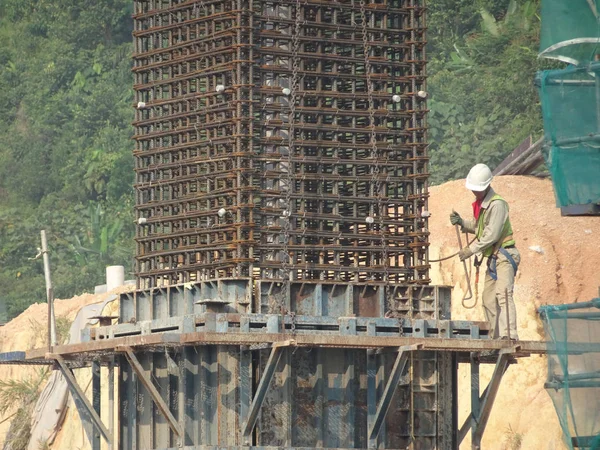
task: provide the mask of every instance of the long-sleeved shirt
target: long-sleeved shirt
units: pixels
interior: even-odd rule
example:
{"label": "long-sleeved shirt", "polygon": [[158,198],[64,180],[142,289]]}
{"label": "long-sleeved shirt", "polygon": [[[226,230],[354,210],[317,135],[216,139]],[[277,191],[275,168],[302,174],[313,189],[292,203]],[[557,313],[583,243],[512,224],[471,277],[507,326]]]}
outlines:
{"label": "long-sleeved shirt", "polygon": [[[509,209],[506,201],[498,201],[490,202],[496,193],[491,187],[482,203],[480,214],[484,214],[484,228],[483,233],[479,240],[475,240],[469,247],[474,254],[479,253],[490,247],[494,246],[502,237],[503,227],[509,216]],[[476,234],[477,221],[474,217],[473,219],[463,219],[462,232]]]}

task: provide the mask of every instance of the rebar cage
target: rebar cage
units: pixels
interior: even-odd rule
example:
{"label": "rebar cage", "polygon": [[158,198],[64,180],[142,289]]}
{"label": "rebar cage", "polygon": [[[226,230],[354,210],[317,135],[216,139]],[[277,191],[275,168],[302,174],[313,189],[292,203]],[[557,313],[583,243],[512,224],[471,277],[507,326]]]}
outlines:
{"label": "rebar cage", "polygon": [[427,232],[428,160],[426,152],[425,29],[425,0],[334,1],[307,0],[277,1],[245,0],[187,1],[179,0],[136,0],[134,18],[134,67],[137,108],[135,130],[137,237],[136,274],[140,288],[145,288],[226,277],[363,282],[428,283]]}

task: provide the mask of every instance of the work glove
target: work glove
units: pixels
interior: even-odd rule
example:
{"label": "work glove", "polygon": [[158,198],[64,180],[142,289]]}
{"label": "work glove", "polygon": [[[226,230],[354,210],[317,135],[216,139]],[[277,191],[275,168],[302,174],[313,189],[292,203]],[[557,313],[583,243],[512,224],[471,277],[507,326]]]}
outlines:
{"label": "work glove", "polygon": [[450,221],[452,225],[460,225],[462,228],[463,224],[463,220],[459,214],[455,211],[453,210],[451,214],[450,215]]}
{"label": "work glove", "polygon": [[469,247],[466,247],[459,251],[458,255],[461,261],[464,261],[472,256],[473,254]]}

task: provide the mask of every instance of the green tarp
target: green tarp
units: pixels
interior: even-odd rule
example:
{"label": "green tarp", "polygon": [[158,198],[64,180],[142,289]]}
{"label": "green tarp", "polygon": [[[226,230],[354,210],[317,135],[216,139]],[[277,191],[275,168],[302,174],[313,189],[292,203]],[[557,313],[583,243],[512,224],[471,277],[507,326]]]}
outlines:
{"label": "green tarp", "polygon": [[581,67],[571,67],[567,69],[541,72],[538,76],[545,134],[545,157],[554,184],[557,203],[559,207],[600,203],[600,62]]}
{"label": "green tarp", "polygon": [[600,24],[599,18],[600,6],[600,0],[542,0],[541,11],[542,26],[540,56],[550,58],[558,59],[571,64],[576,64],[593,60],[595,54],[599,52]]}

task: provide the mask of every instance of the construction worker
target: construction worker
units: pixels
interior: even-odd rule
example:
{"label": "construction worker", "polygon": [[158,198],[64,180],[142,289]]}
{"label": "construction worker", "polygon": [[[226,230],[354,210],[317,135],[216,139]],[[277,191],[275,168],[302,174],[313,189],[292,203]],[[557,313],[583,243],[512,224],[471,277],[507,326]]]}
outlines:
{"label": "construction worker", "polygon": [[450,216],[450,220],[453,225],[460,225],[462,232],[475,234],[476,239],[471,245],[459,251],[459,257],[462,262],[474,255],[482,254],[481,260],[476,256],[475,262],[476,268],[482,262],[483,257],[487,257],[487,267],[482,298],[483,307],[486,318],[490,325],[490,337],[494,338],[518,340],[516,310],[513,298],[514,281],[520,260],[520,254],[516,248],[509,216],[509,208],[507,202],[491,188],[491,184],[493,176],[488,166],[484,164],[477,164],[470,170],[466,179],[466,188],[472,191],[477,200],[472,204],[474,220],[465,220],[454,210]]}

